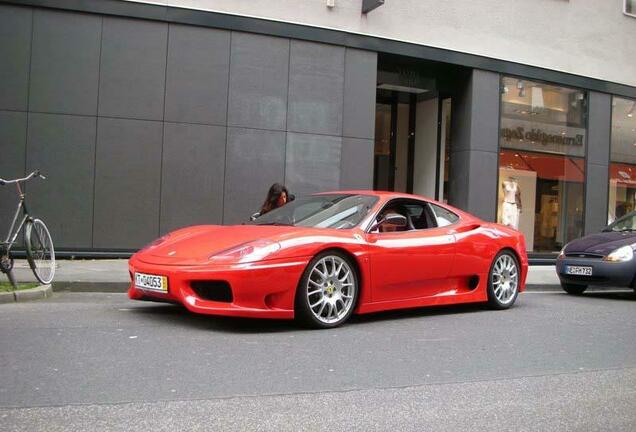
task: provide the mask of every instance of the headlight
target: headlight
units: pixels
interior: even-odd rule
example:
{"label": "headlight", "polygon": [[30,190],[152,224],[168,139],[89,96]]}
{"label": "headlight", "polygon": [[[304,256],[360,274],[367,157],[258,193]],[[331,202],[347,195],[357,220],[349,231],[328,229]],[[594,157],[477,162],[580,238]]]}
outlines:
{"label": "headlight", "polygon": [[261,260],[270,254],[280,249],[280,244],[276,242],[268,240],[257,240],[240,245],[214,254],[209,257],[209,261],[227,263],[231,262],[238,263],[252,262]]}
{"label": "headlight", "polygon": [[604,261],[615,262],[624,262],[629,261],[633,259],[634,253],[631,245],[627,245],[619,248],[615,250],[609,254],[604,258]]}
{"label": "headlight", "polygon": [[169,236],[169,234],[167,234],[157,239],[146,245],[138,251],[144,251],[151,248],[159,245],[166,241]]}
{"label": "headlight", "polygon": [[565,250],[567,246],[567,243],[561,250],[557,258],[557,259],[561,259],[565,258]]}

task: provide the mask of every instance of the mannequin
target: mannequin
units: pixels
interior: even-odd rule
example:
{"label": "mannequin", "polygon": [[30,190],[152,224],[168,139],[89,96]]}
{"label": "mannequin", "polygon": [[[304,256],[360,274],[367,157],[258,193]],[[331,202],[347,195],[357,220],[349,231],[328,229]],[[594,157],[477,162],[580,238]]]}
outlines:
{"label": "mannequin", "polygon": [[504,197],[502,205],[502,224],[509,226],[515,229],[519,229],[519,215],[522,210],[521,195],[520,189],[516,177],[509,176],[508,179],[502,182],[502,186]]}

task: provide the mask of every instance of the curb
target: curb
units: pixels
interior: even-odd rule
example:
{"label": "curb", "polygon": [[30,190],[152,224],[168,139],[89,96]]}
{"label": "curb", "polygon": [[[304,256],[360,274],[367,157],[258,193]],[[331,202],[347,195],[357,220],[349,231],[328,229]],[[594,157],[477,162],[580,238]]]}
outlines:
{"label": "curb", "polygon": [[8,303],[29,301],[38,300],[50,297],[53,291],[51,285],[41,285],[34,288],[24,290],[20,290],[11,292],[4,292],[0,293],[0,303]]}

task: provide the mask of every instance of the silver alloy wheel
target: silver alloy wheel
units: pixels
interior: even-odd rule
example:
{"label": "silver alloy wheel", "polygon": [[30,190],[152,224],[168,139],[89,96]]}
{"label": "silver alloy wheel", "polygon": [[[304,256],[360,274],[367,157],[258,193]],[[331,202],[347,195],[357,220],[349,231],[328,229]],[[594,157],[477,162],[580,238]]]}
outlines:
{"label": "silver alloy wheel", "polygon": [[507,305],[513,301],[517,292],[519,284],[519,274],[518,267],[514,259],[509,254],[501,254],[493,266],[491,281],[494,293],[498,301],[503,305]]}
{"label": "silver alloy wheel", "polygon": [[329,255],[319,260],[312,268],[307,279],[306,291],[309,308],[316,319],[327,324],[333,324],[345,318],[353,305],[356,287],[353,271],[347,261],[337,255]]}

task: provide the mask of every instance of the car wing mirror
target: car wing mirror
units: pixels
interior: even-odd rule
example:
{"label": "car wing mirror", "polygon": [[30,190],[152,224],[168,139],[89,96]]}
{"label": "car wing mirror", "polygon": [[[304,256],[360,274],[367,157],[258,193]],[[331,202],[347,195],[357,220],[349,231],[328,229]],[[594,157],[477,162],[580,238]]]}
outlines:
{"label": "car wing mirror", "polygon": [[378,222],[372,226],[371,231],[373,231],[383,226],[389,226],[397,228],[402,228],[407,226],[407,221],[406,217],[400,214],[396,213],[388,213]]}

